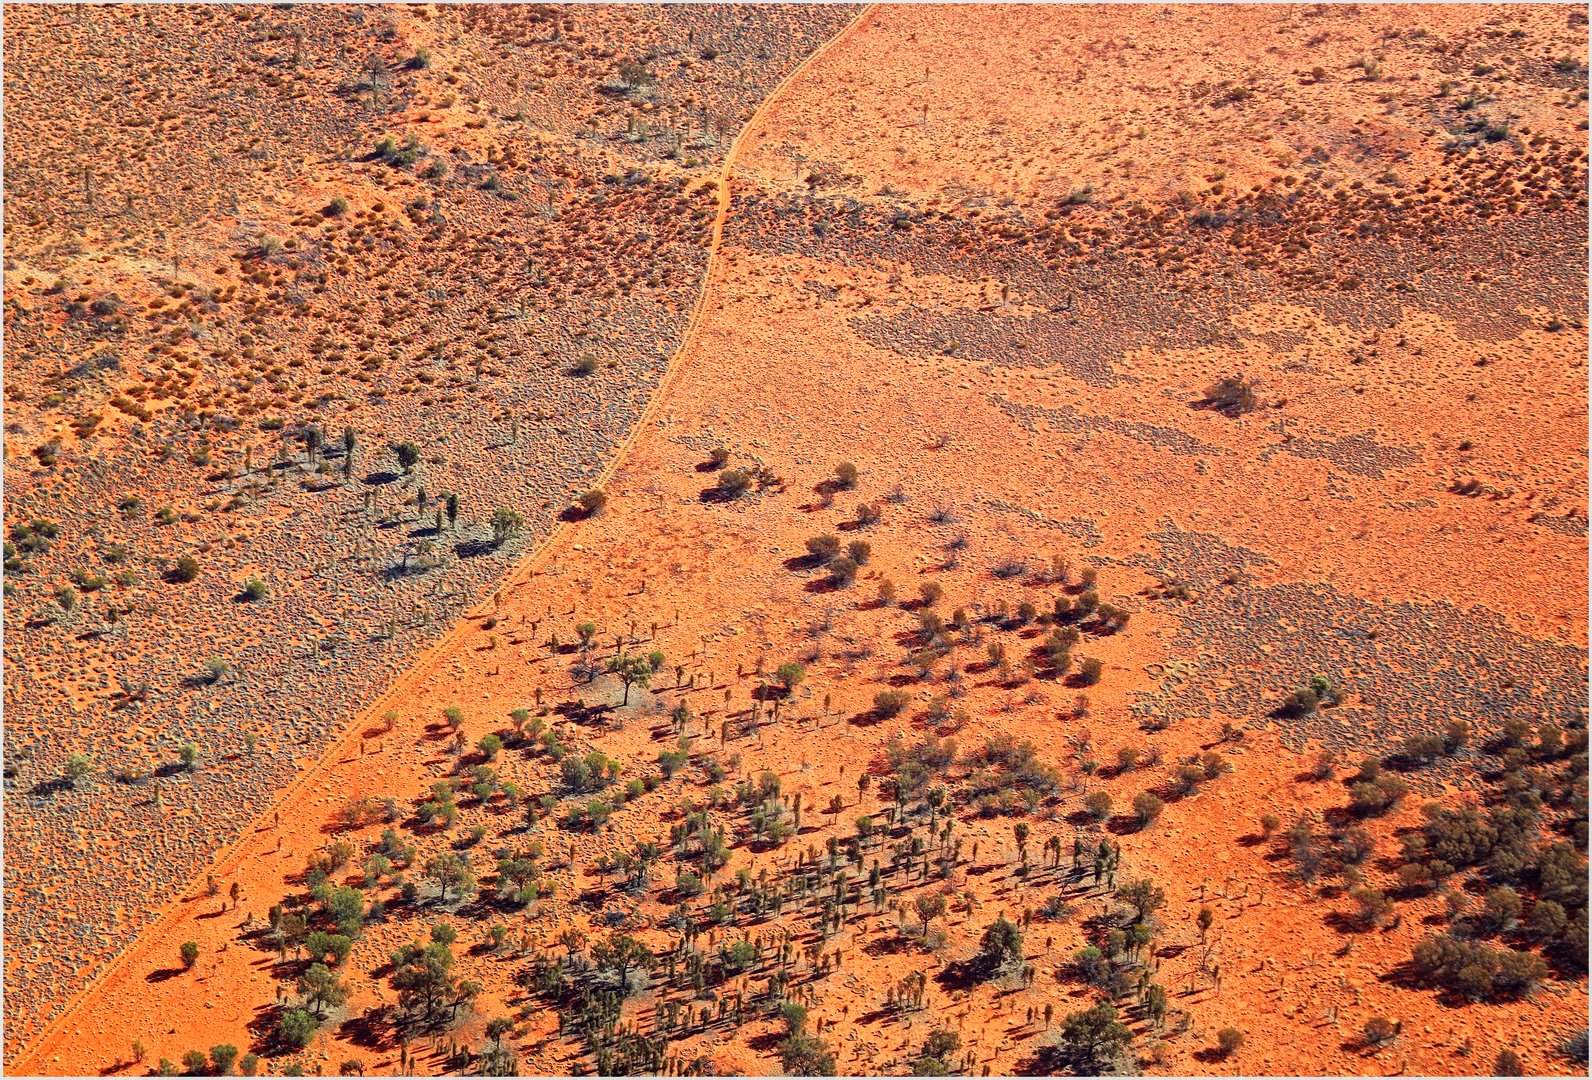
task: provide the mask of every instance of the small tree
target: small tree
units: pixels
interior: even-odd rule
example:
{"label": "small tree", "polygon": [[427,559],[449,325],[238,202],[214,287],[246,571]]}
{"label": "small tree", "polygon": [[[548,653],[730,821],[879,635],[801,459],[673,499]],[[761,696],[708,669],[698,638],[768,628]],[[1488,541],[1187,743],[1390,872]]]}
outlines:
{"label": "small tree", "polygon": [[654,670],[647,657],[622,654],[607,660],[606,670],[620,679],[624,687],[623,705],[627,706],[629,693],[632,685],[647,687]]}
{"label": "small tree", "polygon": [[186,941],[180,945],[179,951],[184,970],[191,970],[196,963],[199,955],[199,945],[193,941]]}
{"label": "small tree", "polygon": [[636,969],[651,970],[656,961],[653,953],[644,943],[627,934],[620,934],[592,946],[592,957],[600,971],[608,971],[616,974],[619,994],[623,997],[629,994],[629,974]]}
{"label": "small tree", "polygon": [[988,926],[981,937],[980,947],[974,961],[987,977],[1020,963],[1022,959],[1023,935],[1017,924],[1002,916]]}
{"label": "small tree", "polygon": [[429,859],[425,865],[425,877],[436,882],[440,888],[440,900],[446,904],[450,889],[466,890],[474,884],[475,878],[468,865],[457,852],[445,851]]}
{"label": "small tree", "polygon": [[324,1018],[326,1007],[337,1008],[347,1000],[347,989],[341,980],[323,964],[314,962],[297,982],[296,987],[299,993],[314,1010],[317,1019]]}
{"label": "small tree", "polygon": [[509,508],[499,508],[492,513],[491,526],[495,546],[500,546],[520,531],[524,523],[523,515],[517,511]]}
{"label": "small tree", "polygon": [[793,1076],[836,1076],[836,1063],[834,1054],[823,1040],[810,1032],[800,1031],[790,1035],[779,1044],[778,1049],[782,1068],[785,1074]]}
{"label": "small tree", "polygon": [[802,682],[805,676],[805,667],[799,662],[792,661],[780,665],[775,673],[775,679],[788,695],[796,686]]}
{"label": "small tree", "polygon": [[1051,1053],[1062,1059],[1058,1065],[1078,1075],[1100,1076],[1122,1071],[1122,1061],[1133,1037],[1131,1030],[1120,1022],[1114,1005],[1108,1001],[1070,1015],[1065,1019],[1059,1040]]}
{"label": "small tree", "polygon": [[1205,397],[1206,403],[1215,410],[1230,416],[1240,415],[1255,408],[1257,401],[1253,386],[1241,376],[1230,376],[1221,379],[1206,390]]}
{"label": "small tree", "polygon": [[1383,1017],[1371,1017],[1364,1025],[1362,1031],[1364,1041],[1367,1046],[1380,1049],[1389,1045],[1397,1038],[1400,1032],[1400,1025]]}
{"label": "small tree", "polygon": [[410,441],[394,444],[391,448],[395,458],[406,475],[412,472],[415,465],[419,463],[422,453],[418,445]]}
{"label": "small tree", "polygon": [[651,85],[656,79],[642,61],[631,60],[622,62],[618,70],[619,80],[627,91],[633,92]]}
{"label": "small tree", "polygon": [[1505,1048],[1500,1051],[1495,1060],[1492,1074],[1497,1077],[1518,1077],[1527,1075],[1522,1060],[1513,1049]]}

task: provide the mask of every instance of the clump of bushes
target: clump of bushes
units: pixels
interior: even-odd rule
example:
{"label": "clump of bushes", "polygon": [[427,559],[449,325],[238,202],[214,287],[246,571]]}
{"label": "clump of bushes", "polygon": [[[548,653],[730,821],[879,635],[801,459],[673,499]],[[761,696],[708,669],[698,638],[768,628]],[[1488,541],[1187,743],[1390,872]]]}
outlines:
{"label": "clump of bushes", "polygon": [[1206,390],[1204,401],[1207,406],[1228,416],[1238,416],[1253,410],[1258,403],[1254,387],[1250,382],[1241,376],[1229,376],[1219,380]]}

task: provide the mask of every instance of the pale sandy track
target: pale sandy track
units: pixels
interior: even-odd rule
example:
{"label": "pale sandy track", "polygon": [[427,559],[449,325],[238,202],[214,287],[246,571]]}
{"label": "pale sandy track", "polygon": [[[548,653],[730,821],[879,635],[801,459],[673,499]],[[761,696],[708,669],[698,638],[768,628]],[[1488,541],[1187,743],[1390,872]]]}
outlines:
{"label": "pale sandy track", "polygon": [[[209,874],[222,881],[235,873],[261,832],[278,816],[294,821],[296,807],[309,814],[310,786],[328,764],[341,760],[361,733],[403,696],[437,659],[453,647],[473,616],[467,612],[445,633],[414,658],[408,669],[349,723],[315,761],[303,768],[262,813],[166,904],[152,922],[77,993],[30,1045],[21,1048],[3,1071],[10,1075],[47,1075],[43,1066],[63,1040],[72,1037],[68,1027],[90,999],[113,990],[140,969],[138,965],[154,947],[171,947],[169,930],[186,916]],[[685,332],[646,406],[593,484],[598,489],[608,483],[645,428],[653,420],[699,334],[717,270],[725,222],[731,205],[735,163],[742,143],[756,129],[774,102],[816,61],[863,25],[874,5],[862,5],[851,22],[789,72],[760,103],[726,151],[717,182],[718,202],[702,284]],[[502,579],[496,588],[504,593],[536,575],[575,533],[577,523],[559,520],[543,540]]]}

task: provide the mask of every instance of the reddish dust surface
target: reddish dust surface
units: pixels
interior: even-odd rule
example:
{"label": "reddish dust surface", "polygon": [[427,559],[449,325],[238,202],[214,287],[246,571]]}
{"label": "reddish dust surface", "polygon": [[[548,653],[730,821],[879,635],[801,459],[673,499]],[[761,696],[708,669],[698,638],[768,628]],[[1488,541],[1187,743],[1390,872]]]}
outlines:
{"label": "reddish dust surface", "polygon": [[[1487,655],[1528,674],[1498,690],[1501,713],[1564,723],[1586,671],[1585,279],[1500,255],[1497,242],[1534,230],[1585,255],[1584,201],[1527,182],[1586,159],[1552,146],[1583,141],[1552,62],[1586,52],[1563,7],[1357,9],[881,8],[794,81],[743,140],[701,323],[608,485],[607,509],[557,536],[531,569],[399,682],[390,732],[365,718],[339,752],[213,871],[220,889],[241,885],[241,910],[189,895],[21,1066],[51,1073],[130,1071],[134,1038],[155,1058],[253,1037],[276,1005],[276,953],[247,941],[351,797],[418,799],[454,766],[443,710],[462,709],[465,744],[505,727],[510,710],[582,702],[601,713],[548,712],[571,745],[602,750],[639,778],[676,742],[669,711],[688,703],[696,757],[725,765],[724,787],[771,770],[808,812],[785,847],[736,842],[722,875],[776,873],[887,805],[858,773],[883,773],[889,737],[919,738],[943,695],[964,750],[1004,732],[1032,741],[1062,779],[1025,843],[1120,842],[1124,878],[1151,878],[1167,892],[1151,972],[1172,998],[1165,1025],[1132,1016],[1147,1071],[1177,1074],[1488,1074],[1501,1049],[1514,1049],[1531,1072],[1564,1072],[1554,1046],[1587,1023],[1585,978],[1557,978],[1531,1001],[1455,1005],[1400,975],[1416,942],[1446,921],[1436,893],[1401,900],[1390,928],[1361,929],[1339,884],[1304,884],[1261,817],[1341,817],[1344,785],[1307,778],[1318,748],[1356,760],[1456,717],[1492,727],[1472,697],[1405,690],[1415,672],[1480,694],[1466,656]],[[979,1072],[1027,1070],[1048,1038],[1043,1008],[1064,1017],[1097,999],[1071,970],[1105,890],[1075,891],[1041,860],[1022,878],[1012,820],[959,807],[964,857],[945,880],[901,882],[890,901],[944,893],[943,945],[921,946],[892,909],[863,904],[822,946],[840,961],[811,971],[811,1017],[845,1074],[906,1073],[933,1026],[954,1028]],[[480,1047],[487,1018],[521,1012],[510,1041],[528,1072],[590,1067],[547,1009],[514,982],[526,956],[617,907],[661,954],[669,886],[621,899],[596,860],[661,838],[695,784],[676,777],[628,801],[595,833],[540,828],[556,890],[523,913],[458,916],[460,973],[487,988],[450,1034],[411,1045],[412,1071],[443,1069],[448,1040]],[[969,634],[920,673],[911,665],[922,584],[943,588],[937,613],[1052,608],[1055,557],[1096,573],[1100,598],[1132,612],[1126,629],[1084,639],[1074,656],[1102,662],[1098,685],[996,674],[983,646],[1003,641],[1015,661],[1042,643],[1038,626]],[[400,1051],[385,1023],[395,992],[375,970],[438,916],[396,905],[344,965],[354,994],[300,1061],[308,1067],[397,1071]],[[1311,241],[1338,277],[1318,288],[1294,238],[1231,237],[1195,213],[1245,214],[1233,191],[1310,189],[1298,205],[1348,207]],[[1071,918],[1033,920],[1024,937],[1032,984],[941,979],[996,915],[1040,908],[1052,895],[1071,898]],[[1411,798],[1365,826],[1378,845],[1364,878],[1391,890],[1400,830],[1420,822],[1420,803],[1474,798],[1478,758],[1411,776]],[[675,1038],[670,1054],[756,1075],[779,1072],[777,1022],[760,1014]],[[569,643],[583,620],[597,624],[597,650],[661,650],[664,668],[623,707],[617,683],[573,676]],[[1128,806],[1191,756],[1215,748],[1232,767],[1138,829]],[[871,546],[854,584],[835,585],[806,559],[805,540],[826,532]],[[1345,689],[1344,703],[1296,722],[1271,715],[1281,696],[1320,670]],[[1445,150],[1468,135],[1449,102],[1471,92],[1511,118],[1508,139]],[[510,748],[492,766],[533,798],[559,784],[547,757]],[[806,675],[773,720],[741,728],[774,667],[796,659]],[[466,805],[460,826],[485,826],[481,850],[522,846],[523,813]],[[1105,227],[1171,209],[1158,241],[1091,257]],[[1354,224],[1398,211],[1442,231],[1448,254]],[[813,940],[811,921],[787,912],[744,931],[708,930],[708,949],[746,934]],[[1235,416],[1205,405],[1208,387],[1237,371],[1256,389],[1256,408]],[[1519,185],[1520,207],[1477,219],[1472,187],[1494,172]],[[717,497],[716,449],[765,480],[740,498]],[[920,970],[930,975],[926,1012],[886,1009],[886,992]],[[1360,1031],[1374,1017],[1403,1024],[1392,1046],[1366,1048]],[[874,695],[895,686],[910,696],[899,716],[881,719]],[[1098,823],[1080,809],[1091,791],[1108,792],[1114,811]],[[646,1027],[662,998],[644,992],[624,1012]],[[1421,184],[1469,201],[1403,204]],[[1219,1056],[1216,1031],[1242,1029],[1243,1047]],[[852,489],[828,483],[842,460],[861,470]],[[200,944],[196,970],[178,971],[177,944]],[[421,835],[422,860],[456,838]],[[490,923],[508,926],[507,945],[487,946]]]}

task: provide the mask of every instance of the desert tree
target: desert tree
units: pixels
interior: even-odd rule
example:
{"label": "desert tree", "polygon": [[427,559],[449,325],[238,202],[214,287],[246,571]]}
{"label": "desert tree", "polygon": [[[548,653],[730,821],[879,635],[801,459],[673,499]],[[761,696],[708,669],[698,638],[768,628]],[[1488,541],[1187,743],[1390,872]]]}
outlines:
{"label": "desert tree", "polygon": [[519,531],[523,527],[524,521],[523,515],[511,508],[499,508],[492,514],[491,523],[494,545],[500,546]]}

